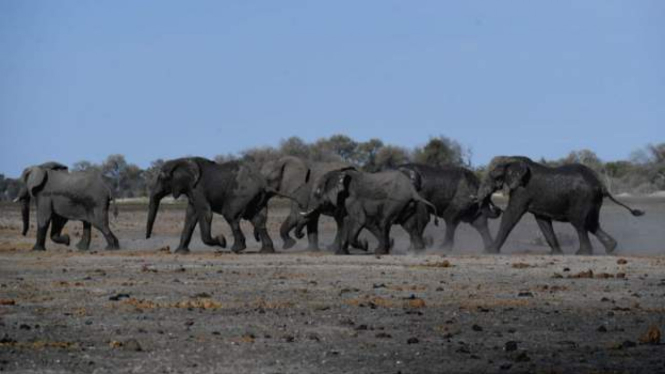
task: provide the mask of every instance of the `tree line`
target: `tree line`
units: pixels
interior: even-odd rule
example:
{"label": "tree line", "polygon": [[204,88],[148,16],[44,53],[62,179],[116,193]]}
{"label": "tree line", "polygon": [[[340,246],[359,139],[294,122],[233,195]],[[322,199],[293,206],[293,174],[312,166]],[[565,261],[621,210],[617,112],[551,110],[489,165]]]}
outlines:
{"label": "tree line", "polygon": [[[273,160],[286,155],[295,156],[311,161],[341,161],[350,163],[364,171],[371,172],[392,168],[407,162],[414,162],[437,166],[453,165],[466,167],[481,175],[486,166],[473,167],[471,163],[472,151],[454,140],[443,136],[433,137],[424,145],[410,149],[392,144],[385,144],[382,140],[375,138],[361,143],[345,135],[338,134],[309,143],[295,136],[281,141],[278,146],[269,146],[249,148],[236,154],[221,154],[213,158],[217,162],[240,160],[260,165],[269,160]],[[612,193],[627,193],[644,194],[665,189],[665,142],[655,145],[649,145],[634,152],[628,160],[604,162],[592,151],[587,149],[570,152],[566,157],[554,160],[541,159],[536,161],[552,166],[557,166],[571,163],[581,163],[596,171]],[[100,165],[84,159],[70,166],[71,171],[96,171],[104,177],[117,198],[130,198],[147,196],[152,181],[165,161],[161,159],[153,160],[149,167],[145,169],[128,162],[122,154],[109,155]],[[6,177],[0,173],[0,200],[11,200],[17,195],[21,185],[19,180]]]}

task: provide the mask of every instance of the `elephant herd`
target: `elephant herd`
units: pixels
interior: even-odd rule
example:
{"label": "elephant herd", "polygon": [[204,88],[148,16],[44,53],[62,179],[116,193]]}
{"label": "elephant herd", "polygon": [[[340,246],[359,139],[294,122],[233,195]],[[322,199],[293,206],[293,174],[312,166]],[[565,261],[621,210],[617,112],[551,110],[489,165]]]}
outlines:
{"label": "elephant herd", "polygon": [[[452,250],[457,226],[462,222],[470,224],[482,238],[486,253],[498,253],[513,228],[526,212],[533,214],[553,254],[562,253],[551,221],[569,222],[578,233],[580,244],[577,254],[592,254],[592,248],[588,233],[595,235],[610,254],[618,243],[600,227],[599,212],[605,197],[626,208],[635,216],[644,215],[642,211],[630,208],[615,199],[592,170],[581,164],[549,167],[520,156],[494,157],[482,181],[470,170],[457,166],[435,167],[419,164],[405,164],[394,169],[369,174],[343,162],[309,162],[296,157],[287,156],[267,162],[259,168],[241,161],[218,163],[199,157],[180,158],[168,161],[161,168],[150,189],[146,236],[150,239],[161,201],[166,195],[187,197],[187,205],[184,225],[176,253],[187,253],[194,230],[198,223],[203,244],[226,248],[227,240],[223,235],[212,236],[211,227],[213,212],[222,215],[229,224],[233,234],[232,252],[240,252],[246,248],[246,239],[240,227],[241,218],[252,222],[254,239],[261,242],[260,253],[274,253],[274,246],[267,229],[268,202],[273,195],[290,199],[290,212],[279,228],[284,250],[297,244],[291,233],[300,239],[307,234],[309,250],[319,250],[318,223],[320,215],[333,217],[337,226],[335,238],[328,248],[338,254],[349,254],[349,246],[367,251],[368,243],[358,238],[365,228],[378,240],[375,254],[388,254],[393,246],[389,231],[394,224],[400,224],[410,236],[411,250],[422,251],[426,245],[423,234],[432,214],[436,225],[440,217],[446,224],[443,250]],[[107,249],[119,249],[119,242],[109,227],[108,214],[113,195],[98,173],[83,171],[71,172],[62,164],[49,162],[25,169],[21,177],[23,186],[16,200],[22,204],[23,236],[28,232],[31,200],[35,201],[37,220],[37,238],[33,250],[44,250],[48,228],[52,242],[69,245],[70,237],[61,232],[69,219],[83,222],[83,235],[77,247],[83,251],[89,248],[92,225],[106,237]],[[501,189],[508,190],[509,199],[504,213],[492,203],[492,194]],[[501,222],[495,239],[490,232],[487,220],[501,217]]]}

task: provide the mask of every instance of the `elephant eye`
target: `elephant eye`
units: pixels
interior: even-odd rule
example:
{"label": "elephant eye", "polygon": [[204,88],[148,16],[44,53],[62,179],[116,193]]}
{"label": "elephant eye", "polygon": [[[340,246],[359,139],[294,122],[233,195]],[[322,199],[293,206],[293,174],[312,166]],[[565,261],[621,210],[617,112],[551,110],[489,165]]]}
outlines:
{"label": "elephant eye", "polygon": [[315,196],[317,197],[321,196],[322,192],[321,188],[320,187],[316,189],[315,192]]}

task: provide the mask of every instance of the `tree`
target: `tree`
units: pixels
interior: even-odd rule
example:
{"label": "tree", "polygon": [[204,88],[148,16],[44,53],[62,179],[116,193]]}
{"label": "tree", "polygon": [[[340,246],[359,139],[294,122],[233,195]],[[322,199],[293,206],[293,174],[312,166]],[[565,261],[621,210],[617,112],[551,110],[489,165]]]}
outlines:
{"label": "tree", "polygon": [[280,144],[279,151],[284,155],[293,156],[298,157],[304,159],[309,159],[310,155],[310,146],[304,141],[300,138],[296,136],[293,136],[281,141]]}
{"label": "tree", "polygon": [[393,169],[400,165],[409,161],[409,156],[408,151],[404,148],[392,145],[388,145],[381,148],[377,153],[375,161],[377,171],[387,169]]}
{"label": "tree", "polygon": [[364,171],[369,172],[374,172],[379,170],[376,161],[377,154],[384,145],[382,141],[376,138],[372,138],[366,142],[359,143],[357,147],[355,158],[355,163],[359,165]]}
{"label": "tree", "polygon": [[433,166],[440,166],[454,165],[458,166],[465,165],[464,153],[460,144],[456,141],[443,136],[430,138],[429,142],[422,148],[416,148],[414,151],[414,158],[415,162],[427,164]]}
{"label": "tree", "polygon": [[245,150],[241,152],[242,160],[248,162],[255,164],[259,167],[268,161],[278,159],[283,155],[279,151],[272,147],[267,146],[265,147],[260,147],[252,148]]}
{"label": "tree", "polygon": [[593,151],[586,149],[575,151],[571,151],[567,157],[562,160],[564,164],[578,163],[586,166],[597,172],[602,172],[603,168],[603,163]]}
{"label": "tree", "polygon": [[327,139],[323,138],[317,141],[314,146],[324,151],[327,151],[338,156],[343,161],[353,163],[358,143],[346,135],[336,134]]}
{"label": "tree", "polygon": [[80,160],[82,161],[78,161],[73,164],[71,170],[74,171],[88,171],[93,170],[101,172],[101,167],[86,160]]}

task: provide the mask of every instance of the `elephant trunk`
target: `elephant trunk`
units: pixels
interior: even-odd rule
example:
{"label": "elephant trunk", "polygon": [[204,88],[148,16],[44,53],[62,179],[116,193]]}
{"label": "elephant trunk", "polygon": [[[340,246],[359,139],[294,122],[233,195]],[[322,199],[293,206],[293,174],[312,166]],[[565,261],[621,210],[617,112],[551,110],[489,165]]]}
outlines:
{"label": "elephant trunk", "polygon": [[303,238],[304,236],[303,230],[306,226],[308,222],[308,218],[300,216],[298,219],[295,230],[295,236],[299,239]]}
{"label": "elephant trunk", "polygon": [[154,223],[161,200],[166,194],[158,192],[151,194],[150,199],[148,217],[146,229],[146,239],[150,238],[151,236]]}
{"label": "elephant trunk", "polygon": [[26,187],[22,187],[18,195],[14,200],[14,202],[18,202],[22,203],[21,212],[23,224],[22,231],[22,235],[25,236],[29,230],[30,203],[31,199]]}

